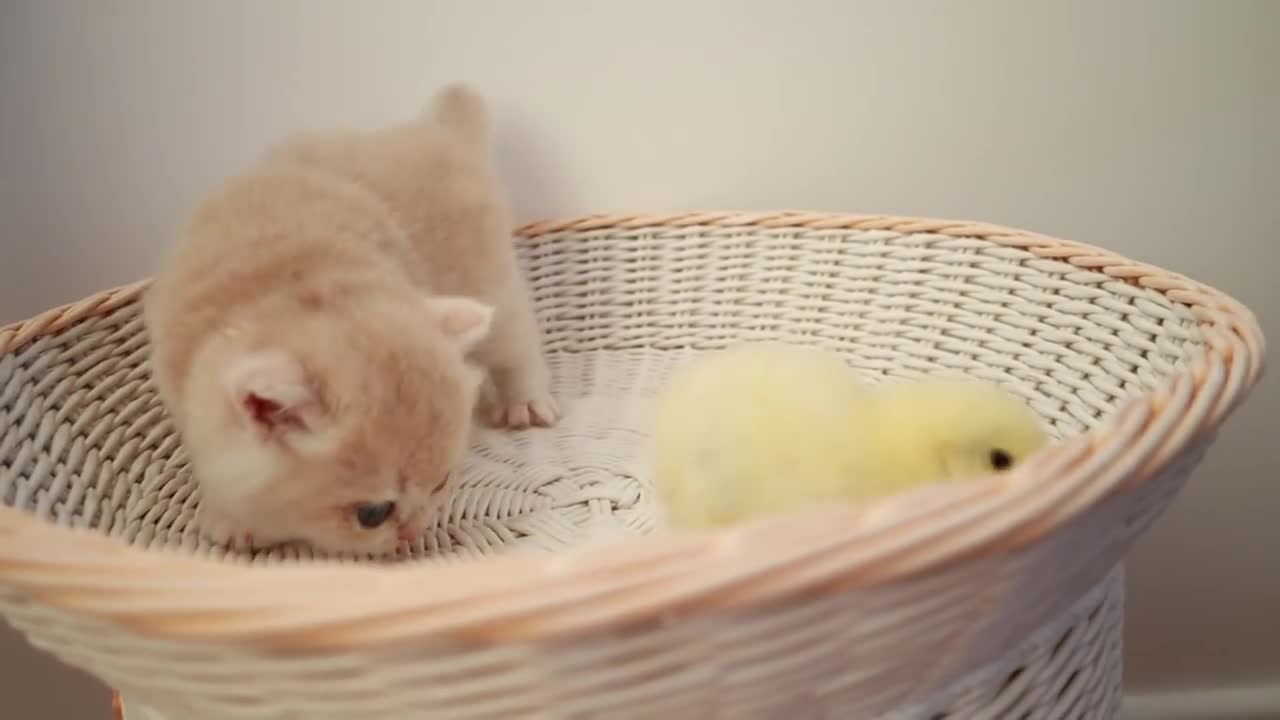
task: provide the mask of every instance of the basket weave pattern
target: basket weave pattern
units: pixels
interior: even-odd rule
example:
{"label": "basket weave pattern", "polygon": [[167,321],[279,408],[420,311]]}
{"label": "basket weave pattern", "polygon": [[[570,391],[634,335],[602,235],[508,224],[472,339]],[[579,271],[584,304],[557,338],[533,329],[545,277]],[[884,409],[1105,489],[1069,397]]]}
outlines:
{"label": "basket weave pattern", "polygon": [[[695,215],[594,217],[525,227],[521,245],[565,417],[556,429],[513,433],[481,431],[444,518],[411,552],[421,563],[310,562],[303,547],[235,557],[200,540],[192,519],[199,500],[181,445],[150,386],[138,301],[146,283],[120,288],[0,331],[0,500],[0,609],[38,645],[92,672],[166,719],[387,717],[689,717],[1109,717],[1118,702],[1123,555],[1169,501],[1260,373],[1264,341],[1250,313],[1235,301],[1194,281],[1077,244],[994,226],[888,217],[712,213]],[[706,534],[656,534],[645,447],[648,403],[668,373],[695,353],[741,340],[780,340],[831,346],[872,379],[946,370],[1000,382],[1026,398],[1064,442],[1006,476],[968,486],[931,490],[866,508],[834,508]]]}

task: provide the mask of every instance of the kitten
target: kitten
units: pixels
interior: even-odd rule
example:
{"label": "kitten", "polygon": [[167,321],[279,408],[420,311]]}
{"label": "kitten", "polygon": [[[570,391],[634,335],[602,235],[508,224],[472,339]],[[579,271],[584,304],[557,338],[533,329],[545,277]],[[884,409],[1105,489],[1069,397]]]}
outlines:
{"label": "kitten", "polygon": [[269,150],[249,173],[231,180],[198,209],[183,240],[167,259],[144,298],[154,383],[182,436],[201,495],[198,524],[214,541],[259,547],[300,540],[326,551],[384,554],[423,534],[444,500],[452,471],[465,454],[477,402],[492,424],[514,428],[555,423],[558,415],[526,284],[518,271],[506,211],[491,167],[489,118],[482,99],[464,85],[441,90],[419,119],[381,131],[301,134]]}

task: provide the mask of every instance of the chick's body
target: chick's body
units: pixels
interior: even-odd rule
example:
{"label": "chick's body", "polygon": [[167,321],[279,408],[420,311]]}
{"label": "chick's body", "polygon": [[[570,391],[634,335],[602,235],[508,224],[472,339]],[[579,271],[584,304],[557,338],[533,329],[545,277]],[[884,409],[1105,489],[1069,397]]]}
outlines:
{"label": "chick's body", "polygon": [[1022,403],[996,386],[964,380],[936,379],[878,387],[867,386],[837,354],[814,348],[776,344],[739,345],[699,359],[677,373],[660,396],[655,419],[654,446],[657,490],[671,524],[678,527],[715,527],[755,516],[830,502],[870,500],[914,485],[993,472],[993,452],[1005,453],[1011,462],[1039,448],[1046,441],[1037,417]]}
{"label": "chick's body", "polygon": [[682,526],[716,525],[769,509],[787,509],[799,499],[788,480],[805,483],[804,497],[811,501],[844,497],[846,478],[862,452],[845,440],[858,437],[849,431],[860,424],[859,409],[866,390],[840,358],[808,348],[770,345],[735,348],[696,360],[672,378],[659,401],[654,435],[656,480],[671,523]]}

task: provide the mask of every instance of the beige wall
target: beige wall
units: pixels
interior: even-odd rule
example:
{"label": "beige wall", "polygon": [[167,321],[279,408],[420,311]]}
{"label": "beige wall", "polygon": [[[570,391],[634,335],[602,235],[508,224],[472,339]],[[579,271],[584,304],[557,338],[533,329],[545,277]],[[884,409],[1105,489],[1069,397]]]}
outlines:
{"label": "beige wall", "polygon": [[[590,211],[795,207],[974,218],[1022,226],[1102,245],[1189,274],[1234,293],[1258,312],[1271,335],[1280,339],[1275,204],[1280,198],[1280,2],[1062,2],[616,1],[339,2],[9,0],[0,11],[0,320],[11,320],[148,273],[192,202],[269,140],[297,126],[381,123],[412,113],[436,85],[457,77],[477,82],[496,100],[503,129],[503,155],[522,217]],[[1176,508],[1149,537],[1132,562],[1128,681],[1139,690],[1280,681],[1280,579],[1277,568],[1280,444],[1264,424],[1280,406],[1274,381],[1236,418]],[[47,693],[55,672],[0,635],[0,695],[52,703],[81,692]],[[24,717],[90,717],[32,707]],[[84,689],[89,709],[102,698]]]}

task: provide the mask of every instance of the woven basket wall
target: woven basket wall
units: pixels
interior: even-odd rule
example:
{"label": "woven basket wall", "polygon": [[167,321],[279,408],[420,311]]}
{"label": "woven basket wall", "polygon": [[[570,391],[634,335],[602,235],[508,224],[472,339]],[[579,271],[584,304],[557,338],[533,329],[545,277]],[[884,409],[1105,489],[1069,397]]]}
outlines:
{"label": "woven basket wall", "polygon": [[[1167,504],[1262,370],[1263,338],[1251,314],[1235,301],[1194,281],[1078,244],[987,225],[869,216],[709,213],[666,217],[597,217],[525,227],[518,243],[536,298],[565,418],[557,428],[514,433],[481,430],[447,514],[402,563],[314,557],[296,547],[237,557],[201,541],[192,522],[198,501],[181,446],[150,386],[138,300],[145,284],[113,290],[0,331],[0,608],[33,643],[121,690],[130,717],[164,720],[447,718],[1108,718],[1119,704],[1124,554]],[[873,379],[947,370],[1005,383],[1047,419],[1063,442],[1003,477],[911,495],[871,507],[818,510],[707,534],[657,533],[646,459],[649,402],[669,371],[695,354],[739,340],[768,339],[831,346]]]}

